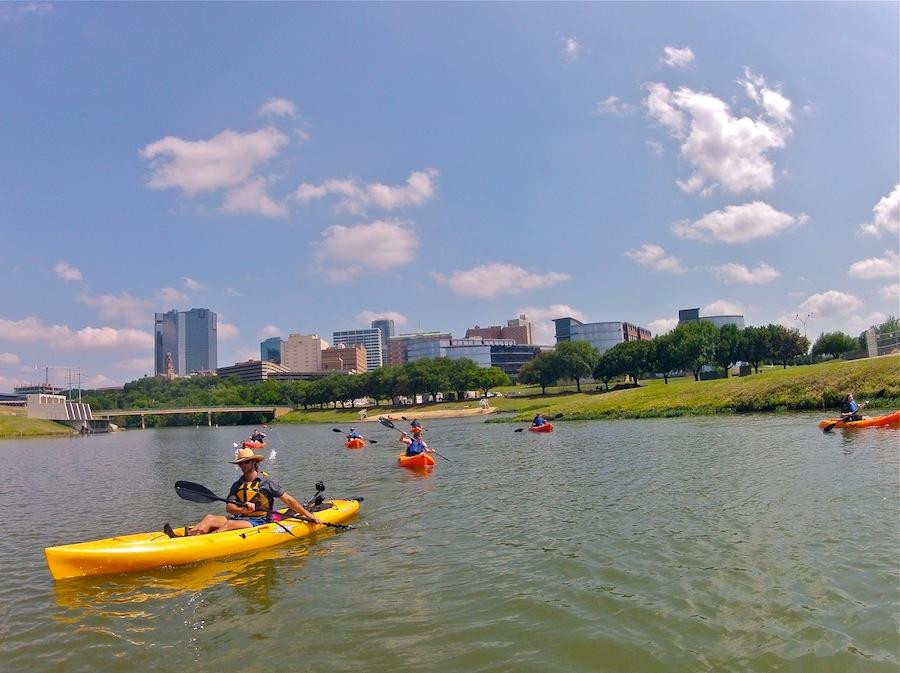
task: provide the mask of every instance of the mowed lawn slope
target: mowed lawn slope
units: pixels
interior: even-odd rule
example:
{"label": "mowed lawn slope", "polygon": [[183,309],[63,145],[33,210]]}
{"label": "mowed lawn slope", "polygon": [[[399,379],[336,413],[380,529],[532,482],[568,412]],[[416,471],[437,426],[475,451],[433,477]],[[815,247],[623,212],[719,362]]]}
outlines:
{"label": "mowed lawn slope", "polygon": [[0,407],[0,438],[31,437],[53,435],[70,435],[77,434],[72,429],[52,421],[41,419],[31,419],[27,418],[25,409],[20,407]]}

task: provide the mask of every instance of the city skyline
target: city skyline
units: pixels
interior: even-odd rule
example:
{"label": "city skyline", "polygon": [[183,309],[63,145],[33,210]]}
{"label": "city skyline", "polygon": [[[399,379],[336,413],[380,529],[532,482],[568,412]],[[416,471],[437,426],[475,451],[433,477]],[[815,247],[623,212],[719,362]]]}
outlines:
{"label": "city skyline", "polygon": [[900,176],[898,172],[900,73],[899,7],[894,3],[822,4],[805,3],[291,4],[150,5],[25,2],[0,4],[0,52],[10,66],[0,76],[9,104],[1,130],[6,160],[0,170],[0,257],[15,288],[0,301],[0,391],[43,380],[46,365],[81,367],[84,388],[119,385],[154,371],[154,313],[204,306],[217,313],[219,365],[260,358],[260,342],[269,337],[365,329],[377,318],[392,320],[398,334],[439,329],[460,336],[472,325],[500,325],[523,313],[534,322],[534,343],[553,345],[553,319],[569,316],[584,322],[624,321],[660,334],[677,324],[679,310],[698,307],[701,315],[742,314],[748,325],[781,323],[809,334],[841,330],[853,336],[899,310]]}

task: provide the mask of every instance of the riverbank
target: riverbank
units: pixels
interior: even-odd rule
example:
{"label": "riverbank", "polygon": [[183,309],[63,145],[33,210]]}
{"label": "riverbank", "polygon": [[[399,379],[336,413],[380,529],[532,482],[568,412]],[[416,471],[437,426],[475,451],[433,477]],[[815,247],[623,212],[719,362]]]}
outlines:
{"label": "riverbank", "polygon": [[0,408],[0,439],[35,437],[46,436],[71,436],[77,434],[74,430],[63,425],[48,420],[27,418],[24,408],[11,408]]}

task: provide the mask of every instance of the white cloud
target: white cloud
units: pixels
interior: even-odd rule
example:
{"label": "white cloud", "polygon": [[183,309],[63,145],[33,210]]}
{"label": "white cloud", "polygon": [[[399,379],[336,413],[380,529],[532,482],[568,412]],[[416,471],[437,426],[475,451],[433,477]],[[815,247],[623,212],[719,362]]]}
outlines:
{"label": "white cloud", "polygon": [[745,265],[737,263],[728,263],[723,265],[713,267],[713,271],[726,282],[733,283],[756,284],[763,284],[768,283],[778,278],[781,274],[771,266],[765,263],[761,263],[754,269],[749,269]]}
{"label": "white cloud", "polygon": [[395,311],[380,311],[364,310],[356,315],[356,322],[363,324],[370,325],[373,320],[384,319],[393,320],[396,328],[407,324],[408,318],[404,315]]}
{"label": "white cloud", "polygon": [[882,197],[873,209],[874,217],[872,222],[860,225],[861,233],[879,236],[883,233],[900,233],[900,182],[889,195]]}
{"label": "white cloud", "polygon": [[149,161],[152,173],[148,186],[154,189],[177,188],[187,195],[193,196],[203,192],[240,186],[248,181],[256,168],[276,155],[289,140],[285,134],[274,128],[267,128],[243,134],[232,130],[223,131],[209,140],[192,141],[170,136],[149,144],[139,151],[140,156]]}
{"label": "white cloud", "polygon": [[44,15],[53,11],[53,4],[49,2],[4,2],[0,4],[0,21],[5,21],[14,22],[30,15],[35,16]]}
{"label": "white cloud", "polygon": [[884,298],[895,301],[900,300],[900,283],[895,283],[893,284],[889,284],[884,286],[879,289],[879,294]]}
{"label": "white cloud", "polygon": [[707,214],[695,222],[682,221],[674,224],[671,229],[675,235],[684,238],[708,242],[717,241],[731,244],[744,243],[752,240],[773,236],[792,227],[803,224],[809,219],[804,213],[796,216],[778,211],[763,201],[756,201],[742,205],[730,206]]}
{"label": "white cloud", "polygon": [[[189,297],[185,294],[174,288],[170,287],[164,287],[158,291],[157,295],[156,295],[160,302],[172,306],[189,301]],[[146,322],[145,318],[142,322]]]}
{"label": "white cloud", "polygon": [[563,59],[568,62],[574,61],[578,56],[582,48],[582,44],[573,36],[569,36],[562,38],[561,54]]}
{"label": "white cloud", "polygon": [[647,145],[654,153],[658,157],[662,157],[664,153],[664,149],[662,144],[656,141],[645,141],[645,145]]}
{"label": "white cloud", "polygon": [[227,190],[222,210],[227,213],[234,214],[245,212],[256,213],[270,217],[285,217],[288,213],[288,209],[285,204],[275,201],[268,193],[266,189],[266,179],[259,177],[250,180],[243,184]]}
{"label": "white cloud", "polygon": [[187,289],[196,291],[197,290],[204,289],[205,287],[203,284],[189,277],[183,277],[182,279],[184,284]]}
{"label": "white cloud", "polygon": [[860,278],[875,278],[892,277],[896,278],[900,272],[900,257],[895,251],[887,250],[884,257],[880,258],[871,258],[855,262],[849,266],[848,275]]}
{"label": "white cloud", "polygon": [[316,255],[316,263],[328,269],[328,276],[333,281],[347,280],[366,272],[384,272],[413,261],[413,251],[420,245],[409,221],[392,220],[377,220],[370,223],[350,226],[340,225],[331,226],[322,232],[323,239]]}
{"label": "white cloud", "polygon": [[859,298],[854,295],[834,290],[830,290],[825,292],[812,295],[802,302],[799,308],[802,313],[811,312],[815,313],[818,317],[824,317],[836,314],[849,312],[862,306],[863,304]]}
{"label": "white cloud", "polygon": [[595,109],[597,114],[611,115],[625,117],[632,115],[639,109],[638,106],[625,102],[613,95],[611,95],[603,100],[598,102]]}
{"label": "white cloud", "polygon": [[658,271],[662,271],[679,274],[686,271],[677,258],[666,254],[664,249],[660,246],[653,244],[644,244],[638,249],[628,251],[623,254],[642,265]]}
{"label": "white cloud", "polygon": [[80,349],[111,349],[120,348],[149,349],[153,347],[153,337],[151,333],[133,329],[117,329],[110,327],[86,327],[79,330],[73,330],[64,325],[45,325],[38,318],[28,317],[17,321],[0,319],[0,341],[9,341],[19,343],[25,343],[37,341],[46,342],[51,348]]}
{"label": "white cloud", "polygon": [[95,389],[107,387],[113,387],[118,385],[118,382],[110,378],[103,374],[97,374],[87,378],[83,384],[84,388],[89,389]]}
{"label": "white cloud", "polygon": [[140,357],[130,358],[118,361],[112,365],[117,369],[127,371],[147,373],[152,371],[155,365],[155,359],[152,357]]}
{"label": "white cloud", "polygon": [[259,109],[258,116],[268,115],[294,117],[296,113],[296,108],[294,103],[286,99],[277,97],[268,99]]}
{"label": "white cloud", "polygon": [[59,278],[66,281],[79,281],[83,279],[82,272],[78,269],[71,266],[67,263],[63,261],[58,261],[54,267],[54,271]]}
{"label": "white cloud", "polygon": [[449,285],[454,292],[461,296],[473,296],[487,298],[505,294],[517,294],[553,285],[569,279],[570,275],[565,273],[551,272],[542,274],[529,272],[521,267],[509,264],[494,263],[475,267],[471,269],[454,271],[448,276],[437,273],[430,274],[441,284]]}
{"label": "white cloud", "polygon": [[670,67],[686,67],[694,62],[695,56],[690,47],[679,48],[670,46],[664,47],[664,56],[661,58],[661,62]]}
{"label": "white cloud", "polygon": [[744,310],[740,305],[728,300],[721,299],[713,302],[707,305],[701,309],[701,316],[732,315],[744,315]]}
{"label": "white cloud", "polygon": [[790,119],[790,102],[779,93],[763,87],[752,88],[763,111],[763,115],[756,119],[733,116],[728,105],[713,95],[682,87],[673,92],[663,83],[649,83],[645,85],[648,95],[644,101],[649,116],[667,129],[672,136],[682,141],[681,154],[695,167],[695,172],[685,181],[678,181],[679,186],[686,192],[707,195],[720,185],[731,193],[756,192],[771,188],[774,183],[774,166],[767,155],[769,151],[783,147],[791,132],[787,123]]}
{"label": "white cloud", "polygon": [[20,360],[19,356],[13,353],[5,352],[0,352],[0,365],[13,365],[20,364]]}
{"label": "white cloud", "polygon": [[664,334],[672,330],[677,326],[679,322],[677,318],[660,318],[650,322],[647,326],[653,336]]}
{"label": "white cloud", "polygon": [[842,330],[852,336],[857,336],[870,327],[881,324],[886,321],[888,316],[881,312],[874,312],[867,315],[860,315],[854,314],[842,320]]}
{"label": "white cloud", "polygon": [[534,324],[533,337],[536,343],[540,345],[555,345],[555,326],[552,320],[556,318],[572,317],[583,322],[588,322],[584,313],[566,304],[555,304],[544,307],[532,307],[520,308],[515,311],[515,315],[524,315]]}
{"label": "white cloud", "polygon": [[221,320],[221,316],[219,316],[217,320],[217,338],[223,340],[228,340],[239,336],[239,330],[235,325],[227,323]]}
{"label": "white cloud", "polygon": [[115,295],[110,294],[93,296],[84,294],[79,296],[79,302],[96,309],[102,319],[126,323],[133,326],[146,325],[152,322],[153,318],[151,302],[134,297],[126,293]]}
{"label": "white cloud", "polygon": [[236,357],[236,362],[244,362],[252,360],[258,361],[260,357],[260,353],[258,348],[244,347],[237,350],[235,355]]}
{"label": "white cloud", "polygon": [[792,103],[779,91],[768,87],[763,76],[754,76],[749,69],[745,68],[745,80],[739,80],[749,98],[762,107],[766,114],[777,123],[784,126],[792,122],[792,115],[791,111]]}
{"label": "white cloud", "polygon": [[279,327],[272,325],[266,325],[260,330],[259,335],[261,338],[265,339],[282,335],[282,331]]}
{"label": "white cloud", "polygon": [[324,198],[331,194],[340,195],[339,207],[354,213],[363,213],[370,207],[377,207],[385,210],[420,205],[434,196],[435,190],[435,180],[439,173],[434,169],[429,168],[424,170],[412,172],[404,185],[386,185],[382,183],[364,183],[355,178],[346,180],[330,180],[318,185],[304,183],[294,192],[294,198],[303,203]]}

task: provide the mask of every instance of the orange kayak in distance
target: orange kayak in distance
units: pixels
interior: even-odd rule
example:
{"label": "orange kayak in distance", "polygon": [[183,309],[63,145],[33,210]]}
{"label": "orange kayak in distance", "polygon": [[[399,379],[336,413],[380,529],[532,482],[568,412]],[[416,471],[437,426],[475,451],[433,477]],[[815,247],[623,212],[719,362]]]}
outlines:
{"label": "orange kayak in distance", "polygon": [[865,419],[858,421],[842,421],[838,418],[821,420],[817,425],[821,430],[833,423],[835,428],[854,428],[877,427],[900,427],[900,410],[886,415]]}
{"label": "orange kayak in distance", "polygon": [[408,456],[404,453],[398,455],[398,464],[403,467],[423,469],[434,467],[436,460],[429,454],[423,453],[412,456]]}
{"label": "orange kayak in distance", "polygon": [[549,422],[541,426],[535,426],[533,425],[528,428],[531,432],[553,432],[553,424]]}
{"label": "orange kayak in distance", "polygon": [[267,442],[258,442],[250,440],[244,440],[242,443],[242,448],[262,449],[267,447]]}
{"label": "orange kayak in distance", "polygon": [[362,448],[365,446],[365,442],[361,439],[357,438],[346,440],[345,445],[346,447],[356,449]]}

